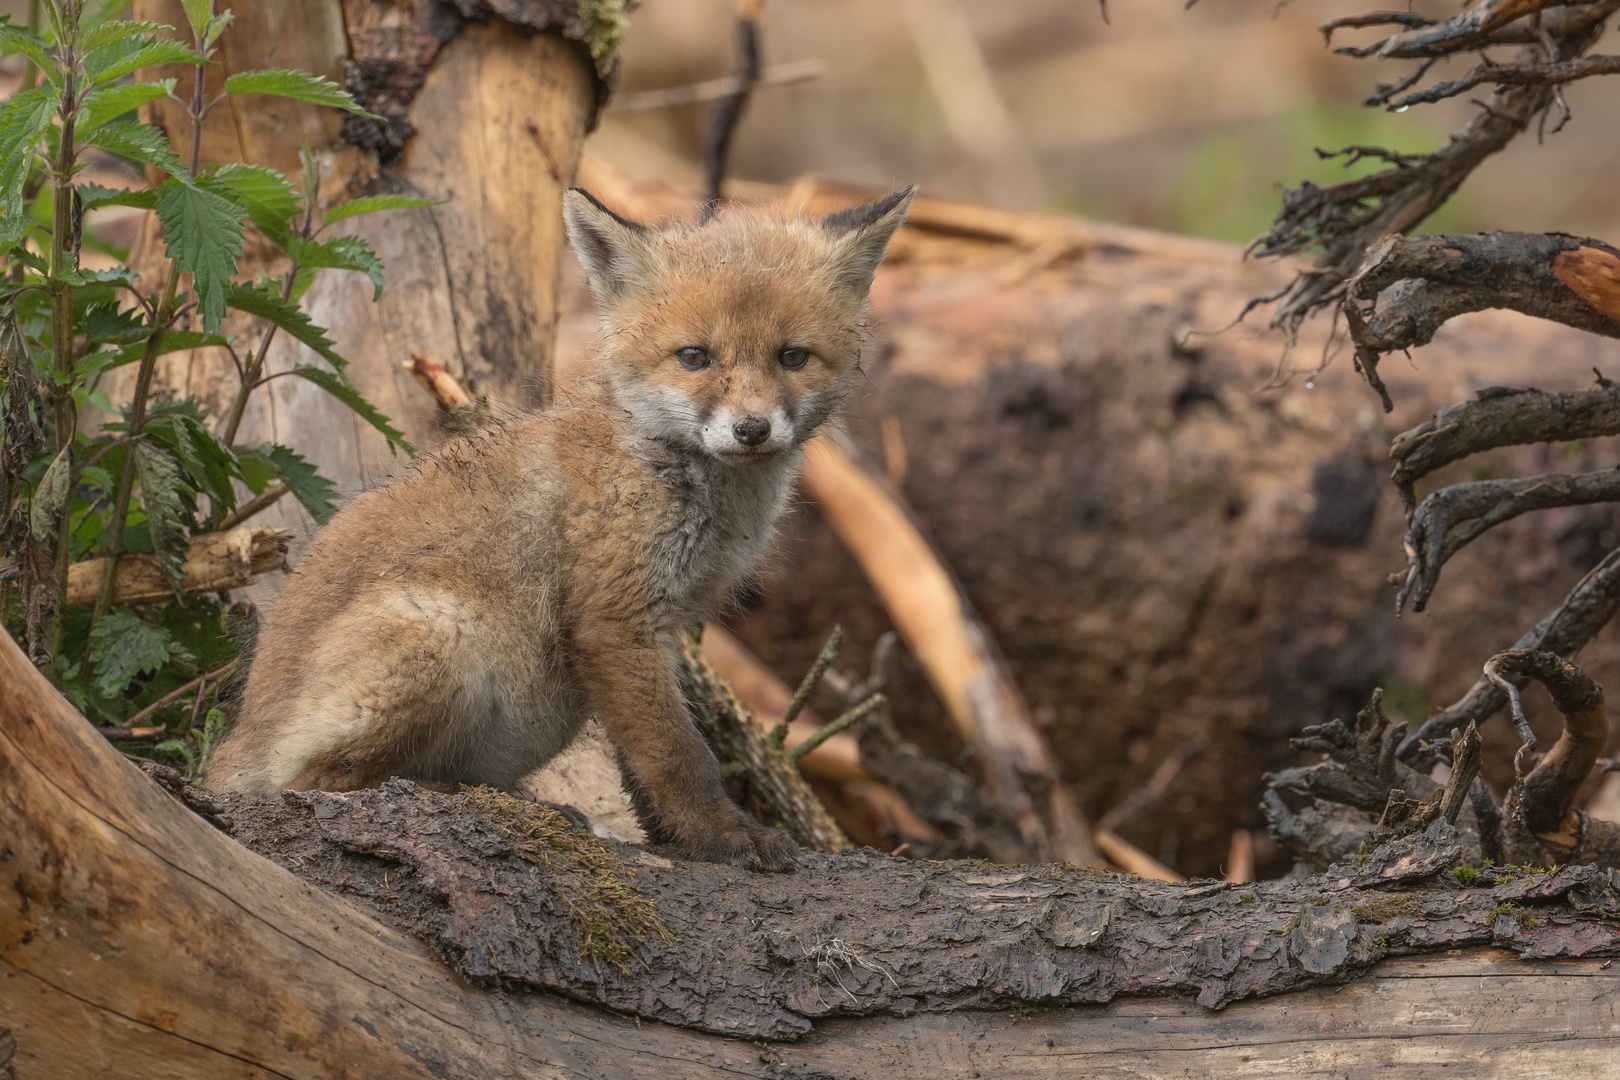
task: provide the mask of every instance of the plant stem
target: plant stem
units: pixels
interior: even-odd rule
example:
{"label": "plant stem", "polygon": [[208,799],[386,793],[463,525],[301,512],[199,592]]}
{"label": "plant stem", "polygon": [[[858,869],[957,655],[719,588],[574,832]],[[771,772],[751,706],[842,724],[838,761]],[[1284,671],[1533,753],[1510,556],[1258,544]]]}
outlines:
{"label": "plant stem", "polygon": [[[73,42],[64,44],[62,102],[59,113],[62,123],[57,157],[53,167],[54,203],[48,268],[52,323],[54,443],[58,455],[66,448],[70,455],[76,432],[77,415],[73,397],[73,288],[64,275],[68,272],[69,246],[74,235],[74,132],[77,101]],[[46,649],[54,655],[59,653],[67,589],[67,574],[71,556],[72,506],[71,495],[64,503],[58,523],[54,561],[57,594],[54,611],[46,628]],[[71,257],[76,269],[77,254],[74,250]]]}
{"label": "plant stem", "polygon": [[[268,349],[276,333],[277,325],[271,322],[240,383],[238,391],[233,402],[221,440],[227,447],[231,447],[238,433],[249,397],[259,384],[259,376],[263,371]],[[282,292],[282,300],[290,299],[299,267],[295,264],[286,272]]]}
{"label": "plant stem", "polygon": [[[146,407],[164,334],[175,315],[175,300],[179,277],[178,263],[171,258],[162,300],[139,367],[127,436],[129,446],[120,476],[113,513],[107,529],[102,578],[92,619],[92,628],[110,608],[134,479],[137,440],[146,417]],[[199,165],[204,96],[204,69],[197,65],[190,112],[192,126],[188,158],[188,175],[195,176]]]}
{"label": "plant stem", "polygon": [[[29,0],[28,13],[28,32],[32,35],[38,35],[40,27],[40,0]],[[30,60],[26,65],[22,89],[24,91],[32,90],[36,85],[41,73]]]}

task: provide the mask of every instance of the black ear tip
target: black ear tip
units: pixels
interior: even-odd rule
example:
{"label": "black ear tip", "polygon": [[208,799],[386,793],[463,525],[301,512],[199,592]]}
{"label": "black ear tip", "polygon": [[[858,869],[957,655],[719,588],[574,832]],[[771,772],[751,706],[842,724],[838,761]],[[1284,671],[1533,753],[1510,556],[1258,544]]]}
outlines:
{"label": "black ear tip", "polygon": [[640,223],[627,219],[611,209],[589,191],[579,186],[571,186],[566,191],[565,196],[578,196],[584,199],[597,211],[629,229],[641,231],[646,227]]}
{"label": "black ear tip", "polygon": [[835,232],[846,232],[864,228],[874,224],[904,204],[909,204],[917,190],[917,185],[911,185],[876,201],[828,215],[820,221],[823,227]]}

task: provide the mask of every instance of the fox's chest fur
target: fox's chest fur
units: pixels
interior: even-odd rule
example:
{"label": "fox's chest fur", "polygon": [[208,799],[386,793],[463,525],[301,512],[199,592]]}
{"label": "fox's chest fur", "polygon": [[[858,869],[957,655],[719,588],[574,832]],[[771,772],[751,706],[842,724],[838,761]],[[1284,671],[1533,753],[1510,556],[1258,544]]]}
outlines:
{"label": "fox's chest fur", "polygon": [[646,589],[649,601],[668,607],[667,618],[688,625],[723,601],[750,575],[771,544],[778,521],[787,504],[800,457],[797,451],[749,470],[719,469],[699,458],[657,455],[649,463],[670,496],[649,522]]}

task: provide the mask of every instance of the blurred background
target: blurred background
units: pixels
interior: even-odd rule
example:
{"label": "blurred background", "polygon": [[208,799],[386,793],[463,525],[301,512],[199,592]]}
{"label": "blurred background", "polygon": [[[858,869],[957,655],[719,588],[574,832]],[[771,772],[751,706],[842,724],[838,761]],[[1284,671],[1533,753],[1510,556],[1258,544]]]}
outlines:
{"label": "blurred background", "polygon": [[[763,65],[793,80],[760,88],[732,146],[730,176],[780,182],[806,174],[867,187],[916,182],[932,195],[1022,209],[1040,206],[1244,243],[1264,230],[1279,206],[1278,184],[1339,179],[1345,171],[1311,152],[1360,142],[1415,153],[1434,149],[1472,108],[1466,98],[1397,115],[1359,105],[1374,84],[1404,75],[1410,63],[1357,60],[1324,49],[1319,23],[1362,7],[1319,0],[1206,0],[1184,11],[1182,0],[1110,0],[1106,24],[1097,4],[1083,0],[770,0],[763,9]],[[1564,231],[1613,240],[1620,231],[1620,202],[1612,195],[1620,159],[1620,81],[1593,79],[1567,89],[1574,121],[1540,145],[1528,137],[1486,163],[1426,231],[1526,230]],[[638,93],[722,76],[733,67],[735,0],[643,0],[632,17],[617,100],[589,147],[631,175],[696,187],[708,103],[630,110]],[[1426,1],[1413,6],[1443,19],[1457,6]],[[1366,43],[1374,34],[1354,30],[1337,43]]]}

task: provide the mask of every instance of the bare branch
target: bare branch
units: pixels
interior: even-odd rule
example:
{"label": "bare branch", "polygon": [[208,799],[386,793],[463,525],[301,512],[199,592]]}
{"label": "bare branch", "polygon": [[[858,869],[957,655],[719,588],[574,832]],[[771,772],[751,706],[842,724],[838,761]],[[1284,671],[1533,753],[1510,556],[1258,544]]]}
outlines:
{"label": "bare branch", "polygon": [[1449,486],[1427,496],[1416,511],[1404,542],[1409,568],[1397,600],[1397,612],[1401,611],[1410,595],[1414,611],[1422,611],[1437,582],[1442,565],[1467,544],[1495,526],[1529,511],[1602,502],[1620,502],[1620,470],[1576,475],[1552,474],[1520,479],[1476,481]]}
{"label": "bare branch", "polygon": [[1414,484],[1422,477],[1466,456],[1496,447],[1607,436],[1620,433],[1620,385],[1611,382],[1589,390],[1550,393],[1535,389],[1491,387],[1478,391],[1475,400],[1456,403],[1439,410],[1428,420],[1393,439],[1389,456],[1398,462],[1392,476],[1409,511],[1415,502]]}
{"label": "bare branch", "polygon": [[1325,44],[1331,45],[1333,33],[1339,29],[1389,25],[1402,25],[1421,28],[1434,25],[1437,20],[1417,12],[1405,10],[1377,10],[1350,16],[1335,17],[1319,25],[1319,29],[1324,35]]}
{"label": "bare branch", "polygon": [[[1434,235],[1415,237],[1389,236],[1371,250],[1346,287],[1343,306],[1360,369],[1389,406],[1388,395],[1376,370],[1382,354],[1426,344],[1443,323],[1463,313],[1490,308],[1507,308],[1602,335],[1620,338],[1620,252],[1602,242],[1556,234],[1491,233],[1472,236]],[[1378,306],[1381,293],[1402,282],[1406,284]]]}
{"label": "bare branch", "polygon": [[1438,84],[1387,103],[1387,110],[1399,111],[1417,104],[1431,103],[1456,96],[1482,84],[1526,86],[1555,86],[1596,75],[1620,73],[1620,56],[1600,55],[1553,64],[1523,64],[1505,65],[1481,64],[1463,78]]}
{"label": "bare branch", "polygon": [[1425,25],[1410,24],[1414,29],[1398,33],[1364,48],[1335,50],[1341,53],[1358,57],[1375,56],[1379,59],[1432,57],[1451,54],[1480,47],[1491,32],[1528,15],[1553,7],[1562,6],[1565,0],[1484,0],[1470,9],[1442,22]]}

